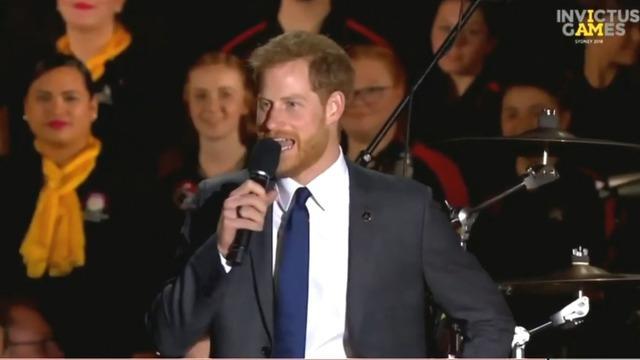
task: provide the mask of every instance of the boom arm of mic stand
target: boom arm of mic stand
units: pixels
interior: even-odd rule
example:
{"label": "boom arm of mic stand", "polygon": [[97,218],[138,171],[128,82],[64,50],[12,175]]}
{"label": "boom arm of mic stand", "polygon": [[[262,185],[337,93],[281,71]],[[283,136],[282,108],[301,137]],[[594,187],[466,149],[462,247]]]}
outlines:
{"label": "boom arm of mic stand", "polygon": [[453,43],[456,37],[462,28],[467,22],[482,0],[474,0],[462,15],[458,24],[454,26],[445,39],[443,43],[436,52],[432,61],[423,73],[411,88],[408,95],[398,104],[390,116],[375,136],[371,143],[356,158],[355,162],[366,167],[371,162],[373,153],[392,126],[397,120],[401,112],[424,80],[443,56]]}
{"label": "boom arm of mic stand", "polygon": [[451,222],[460,222],[461,230],[460,236],[461,238],[461,246],[466,250],[466,244],[470,235],[471,229],[477,217],[482,210],[510,195],[522,189],[532,190],[559,179],[559,174],[552,165],[540,165],[527,169],[527,175],[520,183],[498,195],[485,201],[477,206],[469,208],[469,207],[458,209],[451,209]]}

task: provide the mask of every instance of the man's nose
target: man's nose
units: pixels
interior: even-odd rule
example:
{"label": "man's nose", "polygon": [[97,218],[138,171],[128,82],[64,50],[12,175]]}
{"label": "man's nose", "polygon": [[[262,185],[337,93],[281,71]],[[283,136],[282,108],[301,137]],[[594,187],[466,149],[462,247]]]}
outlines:
{"label": "man's nose", "polygon": [[264,117],[262,124],[262,127],[270,131],[276,130],[282,127],[283,123],[282,117],[281,113],[277,109],[272,107],[272,108],[265,112]]}

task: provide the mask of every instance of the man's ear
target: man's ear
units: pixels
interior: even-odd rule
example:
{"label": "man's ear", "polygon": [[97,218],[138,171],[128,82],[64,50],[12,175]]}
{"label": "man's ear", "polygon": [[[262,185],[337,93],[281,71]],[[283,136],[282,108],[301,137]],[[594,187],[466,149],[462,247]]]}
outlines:
{"label": "man's ear", "polygon": [[346,98],[343,92],[339,91],[335,91],[330,94],[326,102],[325,108],[325,112],[326,124],[330,125],[338,122],[344,112],[346,103]]}

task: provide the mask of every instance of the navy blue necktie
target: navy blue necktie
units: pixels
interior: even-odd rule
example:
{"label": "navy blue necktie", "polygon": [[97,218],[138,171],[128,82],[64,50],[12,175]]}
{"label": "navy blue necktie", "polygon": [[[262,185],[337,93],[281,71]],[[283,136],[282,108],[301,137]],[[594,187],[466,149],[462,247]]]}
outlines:
{"label": "navy blue necktie", "polygon": [[301,187],[296,190],[292,200],[280,250],[276,281],[274,332],[274,346],[272,356],[278,358],[304,358],[305,352],[307,316],[309,264],[309,213],[305,204],[311,194],[307,188]]}

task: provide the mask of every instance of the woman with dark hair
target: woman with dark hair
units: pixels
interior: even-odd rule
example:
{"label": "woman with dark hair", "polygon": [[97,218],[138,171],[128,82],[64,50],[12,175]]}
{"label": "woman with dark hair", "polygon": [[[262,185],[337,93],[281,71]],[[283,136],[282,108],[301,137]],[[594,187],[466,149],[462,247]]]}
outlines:
{"label": "woman with dark hair", "polygon": [[[58,53],[76,57],[87,67],[96,86],[97,99],[100,109],[99,116],[93,127],[94,132],[103,142],[118,144],[117,150],[122,161],[135,163],[140,172],[144,166],[148,172],[154,172],[160,150],[171,144],[180,124],[169,123],[176,104],[169,102],[174,83],[171,76],[163,73],[169,58],[157,56],[156,41],[145,41],[133,33],[123,20],[123,15],[128,5],[126,0],[56,0],[56,6],[63,29],[63,33],[50,43],[40,47],[38,58],[53,53]],[[23,150],[32,140],[30,132],[21,124],[18,101],[10,107],[11,125],[11,155],[22,155]],[[158,86],[157,81],[161,77],[166,86]],[[149,136],[149,127],[154,127],[154,136]],[[51,27],[50,31],[56,35],[57,29]],[[21,87],[25,81],[19,79]]]}
{"label": "woman with dark hair", "polygon": [[34,136],[35,161],[12,158],[0,189],[3,193],[3,222],[0,247],[0,274],[4,291],[30,297],[41,303],[43,313],[50,322],[65,354],[72,357],[104,357],[129,356],[145,347],[143,324],[143,312],[159,270],[159,256],[164,248],[162,214],[151,184],[142,180],[129,168],[123,167],[117,156],[113,156],[112,144],[105,144],[93,134],[92,126],[98,117],[98,101],[90,73],[78,59],[65,55],[56,55],[38,63],[24,101],[24,118]]}

